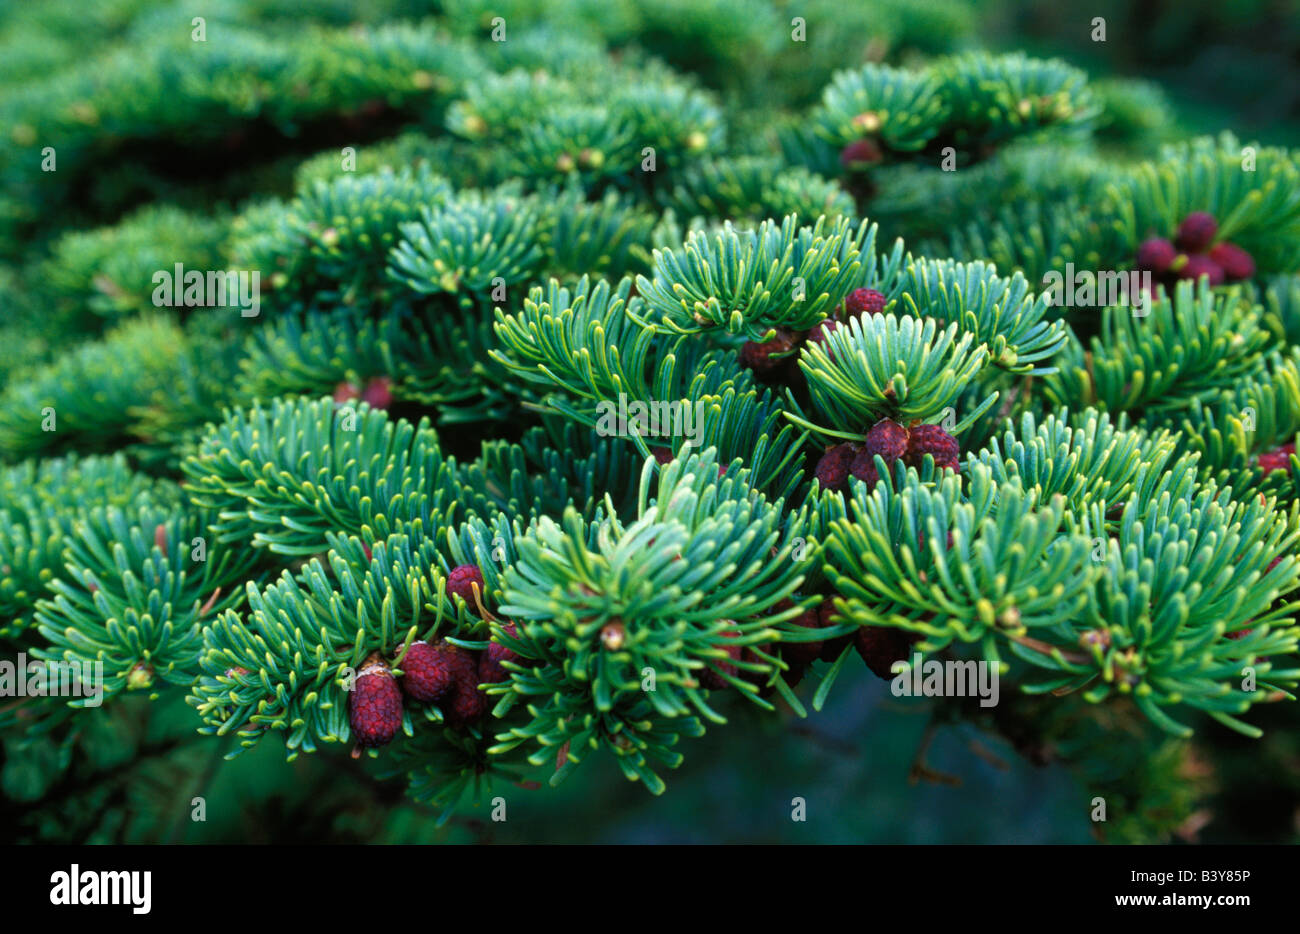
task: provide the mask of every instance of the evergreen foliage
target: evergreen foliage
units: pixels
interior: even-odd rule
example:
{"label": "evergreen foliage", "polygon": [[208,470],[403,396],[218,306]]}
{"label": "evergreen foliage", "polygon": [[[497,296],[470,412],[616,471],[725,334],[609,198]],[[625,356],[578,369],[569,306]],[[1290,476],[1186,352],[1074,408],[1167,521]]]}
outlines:
{"label": "evergreen foliage", "polygon": [[[193,42],[188,13],[124,2],[102,12],[104,49],[50,37],[42,15],[0,17],[0,337],[0,642],[46,662],[103,663],[104,710],[43,698],[4,712],[6,792],[36,801],[71,763],[95,763],[119,711],[186,703],[187,736],[231,756],[281,742],[288,757],[345,755],[358,741],[348,715],[358,674],[377,652],[399,676],[415,642],[454,646],[476,661],[484,711],[466,715],[460,697],[405,705],[396,739],[365,758],[445,819],[516,783],[557,783],[599,756],[657,795],[706,729],[778,716],[813,717],[855,665],[851,643],[888,629],[923,659],[992,663],[1014,699],[997,715],[955,704],[944,716],[1047,744],[1122,815],[1112,839],[1164,840],[1198,804],[1177,782],[1189,743],[1228,729],[1257,738],[1256,707],[1295,699],[1300,478],[1300,154],[1223,135],[1180,141],[1158,87],[1094,80],[1067,62],[965,48],[969,17],[960,3],[808,4],[809,47],[789,42],[787,7],[761,1],[447,4],[425,21],[403,22],[407,4],[374,2],[378,26],[356,28],[328,3],[306,29],[233,3]],[[1249,251],[1257,271],[1241,283],[1161,282],[1140,314],[1126,301],[1055,302],[1043,278],[1066,268],[1134,272],[1139,243],[1174,233],[1194,210],[1217,217],[1217,238]],[[955,437],[960,461],[867,452],[874,485],[855,472],[836,490],[816,465],[837,444],[863,445],[882,419]],[[155,273],[184,269],[260,275],[260,314],[224,307],[157,307]],[[880,37],[873,61],[840,48],[850,25]],[[462,593],[453,579],[465,564],[479,568],[482,587]],[[862,289],[884,296],[880,310],[853,311]],[[483,676],[488,651],[503,657],[498,681]],[[57,172],[40,170],[44,146],[57,151]]]}

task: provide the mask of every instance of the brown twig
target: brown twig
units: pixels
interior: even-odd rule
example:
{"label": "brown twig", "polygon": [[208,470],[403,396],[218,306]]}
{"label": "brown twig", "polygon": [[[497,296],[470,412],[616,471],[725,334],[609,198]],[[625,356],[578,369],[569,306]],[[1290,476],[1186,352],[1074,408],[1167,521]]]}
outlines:
{"label": "brown twig", "polygon": [[1085,665],[1089,662],[1089,658],[1060,648],[1049,643],[1023,635],[1007,635],[1010,640],[1045,655],[1052,656],[1059,653],[1061,657],[1073,664]]}
{"label": "brown twig", "polygon": [[952,775],[932,768],[924,761],[934,737],[937,733],[937,725],[932,720],[928,725],[913,759],[909,772],[909,784],[914,785],[923,780],[936,784],[941,784],[956,788],[962,785],[962,779],[958,776]]}

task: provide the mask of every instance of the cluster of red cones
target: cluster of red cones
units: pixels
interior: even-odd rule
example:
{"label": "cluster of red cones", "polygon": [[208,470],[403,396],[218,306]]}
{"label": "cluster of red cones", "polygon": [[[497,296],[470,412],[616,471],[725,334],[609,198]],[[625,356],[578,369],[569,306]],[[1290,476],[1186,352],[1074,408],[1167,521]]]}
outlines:
{"label": "cluster of red cones", "polygon": [[[773,338],[765,342],[748,341],[742,347],[739,354],[741,364],[751,370],[761,382],[787,382],[799,347],[805,343],[824,345],[828,336],[841,326],[841,319],[833,315],[806,332],[779,330]],[[841,306],[843,317],[857,317],[867,313],[882,314],[888,301],[884,294],[874,289],[858,288],[848,295]]]}
{"label": "cluster of red cones", "polygon": [[377,376],[367,381],[363,388],[349,381],[341,382],[336,386],[333,397],[335,402],[341,404],[359,400],[376,409],[386,409],[393,403],[392,382],[387,376]]}
{"label": "cluster of red cones", "polygon": [[1136,263],[1138,269],[1149,272],[1168,288],[1177,280],[1185,279],[1195,281],[1205,276],[1211,286],[1249,279],[1255,275],[1254,258],[1243,249],[1227,241],[1214,242],[1218,231],[1217,220],[1207,212],[1198,211],[1188,214],[1181,223],[1173,241],[1160,237],[1152,237],[1143,242],[1137,250]]}
{"label": "cluster of red cones", "polygon": [[926,454],[932,455],[937,469],[959,469],[960,450],[957,440],[938,425],[917,424],[907,428],[889,419],[882,419],[870,429],[862,443],[845,442],[831,447],[822,456],[815,468],[815,476],[822,489],[842,492],[846,489],[848,476],[854,476],[873,488],[879,479],[874,458],[879,454],[888,469],[901,459],[906,465],[919,468]]}
{"label": "cluster of red cones", "polygon": [[[475,652],[444,640],[433,642],[418,641],[411,644],[401,662],[401,677],[396,677],[380,653],[371,653],[354,682],[349,710],[351,728],[358,747],[373,748],[389,744],[401,729],[404,698],[416,704],[438,704],[449,726],[460,728],[474,724],[484,716],[488,708],[488,698],[480,684],[505,682],[510,676],[501,663],[520,658],[510,649],[494,641],[483,652]],[[452,570],[448,577],[448,593],[460,596],[473,610],[482,598],[484,583],[480,569],[473,565],[462,565]],[[508,623],[502,629],[512,637],[518,633],[514,623]]]}

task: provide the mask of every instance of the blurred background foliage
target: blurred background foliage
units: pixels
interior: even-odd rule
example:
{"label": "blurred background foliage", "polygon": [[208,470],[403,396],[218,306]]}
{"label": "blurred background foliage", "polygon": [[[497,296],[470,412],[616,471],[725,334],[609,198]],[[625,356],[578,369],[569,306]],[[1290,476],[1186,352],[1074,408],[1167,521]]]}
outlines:
{"label": "blurred background foliage", "polygon": [[[1166,92],[1182,128],[1191,134],[1216,133],[1225,129],[1275,145],[1295,146],[1300,140],[1300,3],[1290,0],[1234,0],[1229,4],[1204,0],[1064,0],[1060,3],[1017,3],[1010,0],[979,2],[982,37],[995,47],[1024,49],[1032,54],[1062,55],[1097,77],[1112,75],[1153,80]],[[1090,23],[1095,16],[1107,20],[1106,43],[1092,42]]]}
{"label": "blurred background foliage", "polygon": [[[794,113],[806,112],[837,70],[872,61],[905,64],[972,47],[1061,56],[1089,72],[1104,109],[1097,141],[1119,158],[1142,158],[1172,138],[1227,129],[1266,144],[1300,144],[1300,3],[1289,0],[1055,0],[1036,4],[1003,0],[655,0],[209,0],[202,5],[141,0],[45,0],[0,5],[0,132],[23,145],[31,113],[85,127],[81,146],[60,152],[61,165],[89,167],[48,205],[32,195],[30,180],[0,159],[0,319],[6,344],[0,382],[24,378],[51,357],[43,314],[70,321],[68,339],[91,331],[123,296],[76,272],[148,247],[157,235],[184,243],[196,266],[221,246],[208,219],[228,216],[250,198],[290,197],[309,156],[337,151],[338,141],[394,138],[405,126],[439,124],[395,95],[379,119],[304,111],[256,123],[251,142],[214,123],[215,139],[166,138],[145,152],[148,122],[127,123],[129,113],[163,112],[174,87],[130,87],[133,55],[187,39],[191,16],[203,15],[210,34],[226,26],[256,38],[269,55],[313,26],[337,28],[429,19],[479,53],[494,71],[537,63],[574,67],[605,45],[618,57],[656,57],[719,93],[737,151]],[[193,713],[179,697],[151,703],[135,695],[53,727],[17,757],[8,736],[0,769],[0,838],[16,842],[572,842],[1082,843],[1097,839],[1088,816],[1094,794],[1108,795],[1107,840],[1150,843],[1142,816],[1125,812],[1124,781],[1172,789],[1146,806],[1191,815],[1163,839],[1209,842],[1300,842],[1300,731],[1294,704],[1261,711],[1262,741],[1211,728],[1186,744],[1151,735],[1133,762],[1114,757],[1089,775],[1055,765],[1049,725],[1022,749],[964,724],[947,728],[942,704],[893,698],[869,672],[855,666],[822,712],[803,722],[789,716],[760,719],[739,703],[729,712],[734,728],[709,733],[670,779],[673,793],[658,799],[622,779],[612,761],[598,758],[555,791],[512,793],[505,824],[463,812],[438,829],[434,810],[411,804],[400,782],[382,782],[346,756],[306,756],[287,765],[273,743],[231,762],[218,742],[195,742]],[[97,125],[97,113],[50,111],[72,97],[106,88],[122,98],[122,130]],[[1015,737],[1017,720],[1048,717],[1030,701],[1004,696],[998,732]],[[144,207],[129,235],[115,242],[69,232],[117,222]],[[790,54],[790,20],[807,20],[807,54]],[[504,17],[514,43],[489,41],[496,16]],[[793,798],[807,801],[807,823],[789,820]],[[1106,42],[1092,41],[1093,17],[1106,19]],[[206,822],[190,820],[195,795],[205,799]],[[1105,744],[1106,737],[1073,731],[1072,742]],[[1068,721],[1068,703],[1049,716]]]}

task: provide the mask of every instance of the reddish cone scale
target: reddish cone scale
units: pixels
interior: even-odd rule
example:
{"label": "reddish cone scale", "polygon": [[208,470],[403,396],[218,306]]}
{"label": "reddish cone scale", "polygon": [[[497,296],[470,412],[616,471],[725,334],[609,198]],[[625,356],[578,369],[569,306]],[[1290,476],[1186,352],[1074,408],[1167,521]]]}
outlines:
{"label": "reddish cone scale", "polygon": [[374,653],[356,678],[350,698],[349,710],[351,730],[360,748],[373,748],[383,746],[390,742],[401,728],[402,718],[402,695],[387,665]]}
{"label": "reddish cone scale", "polygon": [[880,678],[890,681],[894,676],[891,667],[895,662],[906,659],[910,645],[908,638],[899,629],[888,627],[862,626],[855,635],[855,647],[869,669]]}
{"label": "reddish cone scale", "polygon": [[[510,674],[500,663],[508,661],[517,661],[520,657],[517,653],[505,646],[494,641],[489,643],[487,649],[480,655],[478,667],[478,678],[480,683],[499,683],[509,680]],[[515,623],[508,623],[503,628],[505,633],[512,637],[517,637],[517,629]]]}
{"label": "reddish cone scale", "polygon": [[844,443],[828,449],[822,456],[815,468],[814,475],[822,489],[843,492],[856,451],[852,444]]}
{"label": "reddish cone scale", "polygon": [[832,351],[829,345],[829,336],[839,329],[840,323],[834,320],[828,319],[821,322],[809,332],[806,343],[817,345],[831,358]]}
{"label": "reddish cone scale", "polygon": [[345,381],[338,384],[335,389],[333,396],[333,400],[337,403],[344,403],[357,400],[361,398],[361,389],[354,383]]}
{"label": "reddish cone scale", "polygon": [[362,400],[367,403],[370,407],[378,409],[386,409],[393,403],[393,396],[391,390],[391,382],[386,375],[370,379],[362,393]]}
{"label": "reddish cone scale", "polygon": [[889,466],[908,451],[910,443],[910,432],[901,425],[889,419],[881,419],[867,433],[863,444],[864,452],[870,455],[879,454]]}
{"label": "reddish cone scale", "polygon": [[878,145],[870,139],[860,139],[849,144],[842,149],[840,156],[840,162],[842,167],[847,170],[856,170],[880,163],[883,159],[883,155]]}
{"label": "reddish cone scale", "polygon": [[461,565],[452,569],[447,578],[447,592],[449,596],[453,595],[458,596],[466,602],[472,612],[477,612],[477,604],[474,597],[473,589],[476,585],[481,598],[486,602],[486,594],[485,582],[480,569],[475,565]]}
{"label": "reddish cone scale", "polygon": [[878,314],[883,313],[886,303],[886,296],[879,291],[867,288],[860,288],[853,291],[845,300],[844,306],[847,315],[859,316],[865,313]]}
{"label": "reddish cone scale", "polygon": [[1249,279],[1255,275],[1256,267],[1252,255],[1230,242],[1223,242],[1213,245],[1208,254],[1209,258],[1218,265],[1223,271],[1225,279],[1229,281],[1237,281]]}
{"label": "reddish cone scale", "polygon": [[1165,238],[1153,237],[1143,242],[1138,248],[1136,262],[1138,268],[1161,275],[1167,272],[1177,257],[1177,252],[1174,244]]}
{"label": "reddish cone scale", "polygon": [[1290,457],[1296,453],[1296,447],[1294,443],[1289,443],[1277,449],[1258,455],[1258,466],[1267,473],[1277,470],[1288,470],[1290,465]]}
{"label": "reddish cone scale", "polygon": [[471,651],[449,643],[445,643],[448,650],[447,656],[453,684],[458,686],[464,683],[477,684],[477,677],[478,665],[477,654]]}
{"label": "reddish cone scale", "polygon": [[864,482],[869,489],[874,489],[880,479],[873,456],[864,449],[856,452],[854,458],[850,464],[849,471],[850,475]]}
{"label": "reddish cone scale", "polygon": [[471,725],[479,721],[489,710],[489,697],[475,684],[458,682],[450,707],[445,713],[449,724],[459,727]]}
{"label": "reddish cone scale", "polygon": [[740,363],[760,378],[776,376],[790,359],[789,355],[796,347],[795,337],[789,332],[779,330],[772,339],[762,343],[748,340],[742,347],[739,355]]}
{"label": "reddish cone scale", "polygon": [[1179,248],[1190,253],[1200,253],[1210,246],[1218,229],[1216,219],[1210,213],[1198,211],[1188,214],[1179,226],[1176,241]]}
{"label": "reddish cone scale", "polygon": [[420,703],[437,703],[449,695],[455,686],[456,663],[453,656],[464,651],[444,641],[433,645],[421,641],[412,644],[401,664],[403,675],[401,686],[406,696]]}
{"label": "reddish cone scale", "polygon": [[925,454],[930,454],[934,459],[936,468],[958,469],[959,465],[960,448],[956,439],[939,426],[921,424],[910,429],[908,447],[904,460],[909,466],[920,468]]}
{"label": "reddish cone scale", "polygon": [[909,433],[907,429],[890,419],[881,419],[868,431],[862,447],[857,451],[849,469],[851,475],[864,481],[869,488],[874,488],[879,479],[878,470],[874,459],[877,454],[883,459],[887,468],[892,469],[893,464],[909,449]]}
{"label": "reddish cone scale", "polygon": [[441,705],[447,723],[457,728],[476,723],[486,712],[489,706],[487,696],[478,687],[479,660],[474,653],[459,648],[450,658],[454,684],[449,701]]}
{"label": "reddish cone scale", "polygon": [[1210,287],[1221,285],[1224,281],[1224,272],[1221,266],[1208,256],[1196,254],[1187,257],[1187,261],[1177,273],[1179,279],[1199,281],[1202,276],[1207,277]]}

